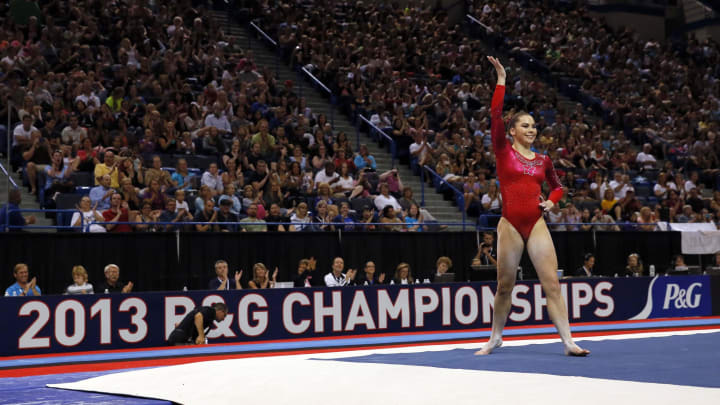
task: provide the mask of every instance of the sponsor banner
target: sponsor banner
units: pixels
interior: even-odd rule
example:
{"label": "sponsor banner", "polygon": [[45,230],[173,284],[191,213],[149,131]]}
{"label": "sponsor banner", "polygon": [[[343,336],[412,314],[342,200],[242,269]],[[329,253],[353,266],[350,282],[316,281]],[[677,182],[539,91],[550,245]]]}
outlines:
{"label": "sponsor banner", "polygon": [[[412,332],[490,328],[496,283],[452,283],[442,284],[393,285],[373,287],[319,288],[224,291],[211,291],[28,297],[3,297],[0,301],[0,311],[6,330],[1,336],[2,348],[1,356],[162,346],[178,322],[196,306],[223,302],[229,306],[229,314],[223,322],[217,323],[208,335],[209,343],[217,343]],[[689,277],[590,279],[563,280],[560,284],[571,322],[583,322],[711,315],[709,276]],[[539,282],[519,282],[512,292],[512,308],[507,325],[548,324],[547,303]]]}
{"label": "sponsor banner", "polygon": [[665,318],[691,316],[706,316],[712,314],[711,289],[710,277],[706,276],[688,277],[656,277],[652,280],[648,289],[651,293],[647,295],[646,303],[642,311],[630,319]]}

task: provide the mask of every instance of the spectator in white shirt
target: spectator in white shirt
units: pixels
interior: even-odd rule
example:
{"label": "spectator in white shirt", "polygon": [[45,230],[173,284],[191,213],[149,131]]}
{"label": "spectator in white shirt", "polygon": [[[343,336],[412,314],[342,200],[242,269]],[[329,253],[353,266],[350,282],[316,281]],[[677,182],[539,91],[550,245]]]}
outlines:
{"label": "spectator in white shirt", "polygon": [[651,153],[652,146],[648,143],[644,143],[642,152],[638,153],[637,158],[636,156],[636,161],[639,165],[641,169],[654,169],[656,166],[656,159]]}
{"label": "spectator in white shirt", "polygon": [[690,176],[690,179],[685,182],[684,185],[685,192],[688,193],[694,188],[699,188],[697,184],[699,179],[699,175],[698,172],[692,172]]}
{"label": "spectator in white shirt", "polygon": [[207,171],[203,173],[201,181],[201,185],[207,185],[213,193],[213,196],[218,195],[222,193],[224,188],[223,185],[222,178],[218,172],[218,167],[216,163],[211,163]]}
{"label": "spectator in white shirt", "polygon": [[74,283],[66,288],[66,294],[74,295],[83,294],[93,294],[94,290],[92,284],[88,283],[88,275],[86,270],[82,265],[77,265],[72,268],[72,276]]}
{"label": "spectator in white shirt", "polygon": [[349,269],[345,274],[343,273],[344,267],[344,260],[340,257],[335,257],[333,261],[332,268],[331,272],[325,275],[324,280],[326,286],[330,287],[345,286],[350,284],[354,279],[357,272],[353,269]]}
{"label": "spectator in white shirt", "polygon": [[324,171],[319,171],[316,175],[314,180],[315,188],[317,188],[317,185],[321,183],[327,183],[331,186],[339,180],[339,174],[335,172],[335,165],[331,162],[326,162]]}
{"label": "spectator in white shirt", "polygon": [[80,101],[84,103],[87,108],[91,112],[100,107],[101,103],[98,97],[92,90],[92,85],[90,81],[85,81],[82,86],[82,93],[75,98],[75,102]]}
{"label": "spectator in white shirt", "polygon": [[386,206],[391,205],[395,211],[399,212],[403,210],[401,206],[395,197],[389,194],[389,187],[387,183],[381,183],[379,187],[381,195],[375,196],[374,203],[378,211],[382,211]]}
{"label": "spectator in white shirt", "polygon": [[33,124],[33,118],[31,114],[26,114],[22,120],[22,124],[14,128],[13,135],[13,142],[12,146],[15,147],[19,145],[29,144],[31,141],[31,133],[39,130],[31,124]]}
{"label": "spectator in white shirt", "polygon": [[84,128],[79,126],[79,121],[78,116],[74,114],[69,117],[70,125],[64,128],[61,133],[61,140],[64,145],[80,145],[83,139],[87,137],[87,130]]}
{"label": "spectator in white shirt", "polygon": [[230,123],[228,119],[223,112],[221,104],[217,102],[213,104],[213,113],[206,116],[205,121],[205,126],[207,127],[211,126],[216,128],[221,134],[230,134],[232,131]]}
{"label": "spectator in white shirt", "polygon": [[502,210],[502,195],[499,193],[497,184],[495,180],[492,178],[488,185],[488,192],[482,196],[481,201],[484,210],[491,213],[500,214]]}
{"label": "spectator in white shirt", "polygon": [[430,156],[432,151],[430,145],[426,142],[425,136],[422,132],[418,132],[415,136],[415,142],[409,146],[409,151],[411,156],[418,159],[418,165],[422,166],[426,164],[432,164]]}
{"label": "spectator in white shirt", "polygon": [[621,199],[625,198],[627,191],[632,188],[630,181],[629,175],[620,173],[621,172],[615,172],[614,176],[614,180],[610,181],[609,185],[613,190],[617,199]]}
{"label": "spectator in white shirt", "polygon": [[666,199],[668,196],[668,191],[672,189],[677,191],[677,188],[675,184],[667,181],[667,176],[665,172],[660,172],[658,175],[657,182],[653,188],[654,194],[656,197],[662,200]]}
{"label": "spectator in white shirt", "polygon": [[595,176],[595,180],[591,183],[590,188],[592,195],[593,199],[601,201],[604,195],[605,191],[609,186],[606,178],[598,171]]}

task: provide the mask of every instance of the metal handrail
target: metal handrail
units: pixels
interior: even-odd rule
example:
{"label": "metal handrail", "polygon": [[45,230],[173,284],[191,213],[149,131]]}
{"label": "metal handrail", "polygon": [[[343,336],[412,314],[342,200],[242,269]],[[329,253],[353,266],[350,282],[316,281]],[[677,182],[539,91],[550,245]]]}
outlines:
{"label": "metal handrail", "polygon": [[[201,222],[197,221],[169,222],[140,222],[120,221],[114,222],[109,221],[105,222],[93,223],[98,224],[106,225],[110,224],[115,225],[146,225],[163,226],[170,225],[174,226],[193,225],[231,225],[235,226],[258,225],[293,225],[293,222]],[[347,226],[359,227],[364,225],[385,226],[400,226],[404,227],[408,225],[404,222],[396,224],[392,224],[379,222],[372,222],[368,223],[361,221],[355,221],[351,224],[344,222],[337,222],[315,223],[311,222],[305,223],[297,223],[297,225],[307,226],[320,225]],[[28,228],[43,229],[81,229],[85,227],[84,225],[78,226],[65,226],[59,225],[53,226],[28,225],[24,226],[11,226],[12,229]],[[40,212],[45,213],[49,212],[64,213],[74,213],[79,211],[74,209],[14,209],[9,212]],[[424,222],[423,225],[437,225],[458,226],[465,225],[455,222],[433,222]]]}
{"label": "metal handrail", "polygon": [[9,183],[15,188],[16,188],[17,190],[18,186],[12,178],[11,176],[4,166],[0,162],[0,169],[8,179]]}
{"label": "metal handrail", "polygon": [[[7,189],[8,197],[9,199],[10,185],[12,185],[14,189],[18,189],[19,188],[8,172],[4,166],[0,162],[0,168],[4,174],[8,179],[8,184]],[[10,231],[8,230],[10,229],[6,227],[9,225],[10,211],[11,210],[7,209],[5,211],[5,218],[6,230]],[[9,201],[8,199],[7,207],[9,208]],[[10,150],[8,150],[8,155],[10,154]]]}
{"label": "metal handrail", "polygon": [[358,114],[358,117],[371,127],[374,130],[383,137],[390,143],[391,159],[391,169],[395,167],[395,161],[397,158],[397,146],[395,141],[387,134],[383,130],[379,128],[363,116]]}
{"label": "metal handrail", "polygon": [[315,76],[309,71],[304,67],[300,69],[303,72],[307,75],[324,90],[330,95],[332,95],[332,91],[326,86]]}
{"label": "metal handrail", "polygon": [[335,104],[335,96],[333,92],[321,81],[314,75],[304,67],[299,70],[311,79],[310,80],[322,88],[329,95],[330,99],[331,109],[330,107],[331,118],[330,122],[332,127],[335,128],[334,122]]}
{"label": "metal handrail", "polygon": [[486,32],[487,33],[491,33],[495,31],[490,27],[486,25],[470,14],[466,14],[466,17],[472,22],[482,27]]}
{"label": "metal handrail", "polygon": [[249,25],[253,28],[262,36],[275,47],[279,46],[278,45],[276,41],[274,40],[258,26],[253,22],[252,21]]}
{"label": "metal handrail", "polygon": [[[181,222],[137,222],[123,221],[111,222],[94,223],[96,224],[131,225],[147,225],[162,226],[171,225],[175,226],[192,225],[232,225],[236,226],[257,225],[292,225],[295,223],[289,222],[202,222],[197,221]],[[320,225],[347,226],[361,227],[365,225],[382,226],[400,226],[404,227],[408,225],[407,223],[392,224],[379,222],[374,222],[368,223],[360,221],[355,221],[351,224],[345,222],[307,223],[297,223],[297,225],[307,226]],[[584,225],[601,226],[622,226],[630,224],[640,226],[653,225],[657,227],[661,223],[649,223],[639,224],[626,222],[604,223],[569,223],[565,222],[559,223],[546,222],[548,227],[557,226],[580,226]],[[81,229],[85,227],[85,224],[78,226],[64,226],[60,225],[52,226],[31,225],[21,226],[8,226],[8,228],[17,229],[23,228],[46,229]],[[7,212],[38,212],[45,213],[49,212],[62,213],[74,213],[79,211],[72,209],[14,209]],[[465,231],[466,222],[464,217],[462,223],[454,222],[426,222],[422,225],[435,225],[462,226]],[[442,179],[440,179],[455,191],[459,193],[458,189]],[[439,177],[433,170],[432,173]],[[80,220],[84,222],[84,217]],[[487,229],[495,229],[491,227]]]}
{"label": "metal handrail", "polygon": [[442,183],[446,185],[454,192],[458,199],[458,204],[460,209],[462,213],[463,230],[465,230],[466,216],[465,203],[464,194],[458,189],[450,183],[448,182],[438,174],[430,167],[427,164],[422,167],[429,172],[433,176],[437,178]]}
{"label": "metal handrail", "polygon": [[[275,50],[275,73],[278,78],[279,76],[280,52],[281,52],[279,47],[277,41],[274,40],[258,26],[254,22],[250,22],[249,26],[252,28],[267,41],[272,45]],[[251,49],[251,39],[248,35],[248,48]]]}

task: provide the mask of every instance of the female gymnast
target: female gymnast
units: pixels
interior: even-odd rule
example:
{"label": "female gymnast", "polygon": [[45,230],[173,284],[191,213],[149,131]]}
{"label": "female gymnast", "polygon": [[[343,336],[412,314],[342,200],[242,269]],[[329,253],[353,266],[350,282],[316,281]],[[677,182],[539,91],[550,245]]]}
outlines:
{"label": "female gymnast", "polygon": [[[499,60],[489,56],[489,60],[495,68],[497,75],[497,83],[491,104],[491,135],[497,162],[497,169],[503,203],[502,217],[497,226],[498,237],[497,264],[498,285],[494,301],[494,311],[492,331],[489,341],[475,354],[486,355],[502,345],[502,333],[511,308],[511,295],[516,279],[516,270],[520,262],[525,246],[543,287],[546,297],[549,316],[559,332],[567,356],[586,356],[590,352],[575,345],[571,335],[566,307],[563,301],[557,276],[557,259],[552,239],[542,215],[543,211],[548,211],[561,199],[563,192],[552,163],[548,156],[534,153],[530,148],[537,134],[533,117],[523,112],[515,114],[509,121],[509,133],[513,139],[512,145],[507,141],[502,116],[503,101],[505,89],[506,72]],[[552,190],[547,201],[541,196],[542,181],[547,181]]]}

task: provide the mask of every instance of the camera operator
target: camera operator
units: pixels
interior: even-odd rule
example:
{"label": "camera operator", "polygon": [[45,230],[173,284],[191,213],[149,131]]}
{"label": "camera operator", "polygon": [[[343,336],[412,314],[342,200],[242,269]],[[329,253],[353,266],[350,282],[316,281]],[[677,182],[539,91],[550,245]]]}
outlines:
{"label": "camera operator", "polygon": [[484,265],[497,265],[497,251],[494,245],[494,236],[492,232],[484,232],[483,237],[483,241],[480,245],[477,253],[474,259],[480,260],[479,264]]}

